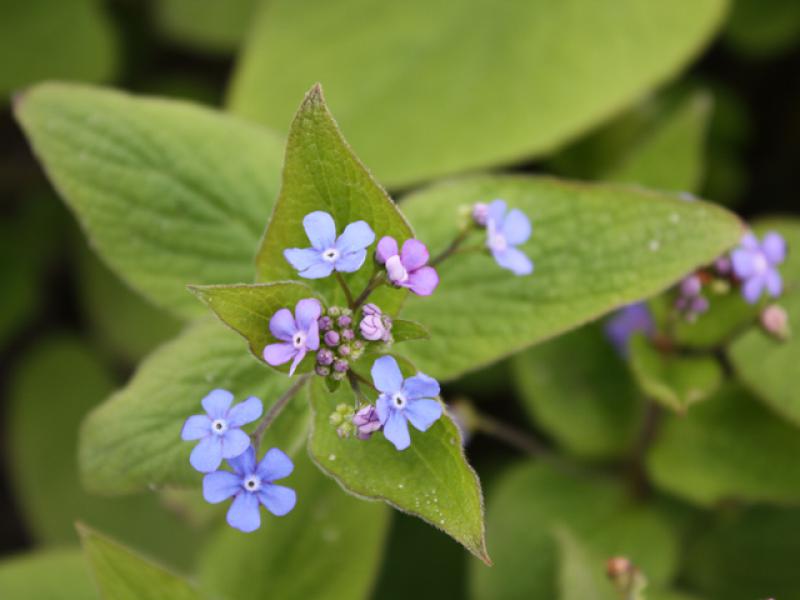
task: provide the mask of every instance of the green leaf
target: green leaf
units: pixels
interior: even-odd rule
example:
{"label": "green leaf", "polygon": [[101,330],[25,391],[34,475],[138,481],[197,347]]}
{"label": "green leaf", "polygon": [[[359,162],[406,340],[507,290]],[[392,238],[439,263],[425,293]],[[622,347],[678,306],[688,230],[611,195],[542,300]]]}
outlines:
{"label": "green leaf", "polygon": [[786,263],[779,268],[784,279],[785,295],[776,302],[787,311],[790,326],[793,330],[789,340],[785,342],[779,341],[757,328],[752,328],[734,341],[728,348],[728,355],[735,370],[742,382],[773,410],[796,425],[800,425],[800,390],[791,376],[800,362],[800,287],[800,221],[787,219],[772,219],[756,224],[755,229],[760,235],[769,230],[775,230],[783,234],[789,248],[789,254]]}
{"label": "green leaf", "polygon": [[559,564],[557,582],[559,600],[617,600],[618,597],[612,585],[604,573],[604,562],[603,557],[594,557],[579,539],[566,528],[557,528],[554,534],[558,548]]}
{"label": "green leaf", "polygon": [[381,180],[393,188],[459,171],[512,162],[552,150],[608,118],[679,72],[701,49],[721,21],[727,3],[722,0],[687,0],[643,5],[637,0],[617,0],[600,3],[590,0],[545,0],[504,4],[501,10],[488,0],[433,4],[420,0],[384,5],[378,10],[366,0],[292,2],[279,0],[267,3],[256,20],[233,81],[229,102],[234,112],[285,131],[297,98],[312,81],[322,81],[351,141]]}
{"label": "green leaf", "polygon": [[[325,211],[332,215],[340,235],[348,223],[365,220],[376,234],[376,242],[383,236],[392,236],[400,243],[413,236],[413,232],[395,205],[348,146],[326,106],[320,86],[315,86],[306,96],[292,123],[287,142],[281,191],[257,257],[259,281],[273,281],[297,278],[297,272],[284,258],[283,251],[288,248],[308,248],[310,244],[302,223],[303,217],[314,211]],[[405,290],[382,287],[370,298],[386,312],[396,312],[406,294]],[[326,295],[331,303],[344,301],[335,277],[322,278],[308,283]],[[370,257],[365,265],[356,274],[344,275],[354,295],[359,294],[370,278]]]}
{"label": "green leaf", "polygon": [[[294,314],[296,304],[301,299],[318,297],[314,290],[303,283],[295,282],[277,282],[279,283],[244,285],[191,286],[191,291],[210,308],[227,325],[247,340],[251,352],[260,361],[264,362],[263,353],[265,346],[278,341],[271,333],[269,326],[271,317],[282,308],[287,308]],[[314,360],[310,352],[298,368],[298,373],[306,372],[313,369]],[[287,372],[290,365],[285,365],[279,369]]]}
{"label": "green leaf", "polygon": [[745,56],[760,59],[768,59],[796,47],[800,36],[800,5],[793,0],[735,0],[725,31],[725,38],[729,45]]}
{"label": "green leaf", "polygon": [[335,394],[327,394],[319,381],[313,381],[311,389],[313,424],[308,448],[315,463],[349,492],[357,496],[385,501],[393,507],[422,519],[453,537],[484,562],[490,562],[484,543],[482,496],[478,477],[466,461],[461,443],[461,436],[449,417],[444,415],[425,433],[411,428],[411,447],[400,452],[379,433],[367,441],[340,438],[328,419],[338,403],[353,403],[353,395],[348,386],[341,386]]}
{"label": "green leaf", "polygon": [[[220,388],[231,390],[238,402],[251,395],[259,397],[267,409],[292,383],[286,376],[271,370],[254,360],[245,352],[241,339],[217,322],[195,324],[180,336],[157,350],[143,362],[126,387],[116,393],[87,417],[81,431],[79,454],[81,474],[86,486],[96,492],[108,494],[128,493],[148,487],[169,484],[198,484],[201,476],[190,467],[188,460],[193,444],[180,440],[181,425],[189,415],[202,413],[200,401],[211,389]],[[292,454],[299,448],[307,426],[307,408],[304,402],[295,400],[289,404],[280,417],[267,432],[264,443],[275,445]]]}
{"label": "green leaf", "polygon": [[640,430],[644,405],[625,363],[612,348],[599,325],[593,324],[558,337],[515,356],[512,360],[514,379],[524,407],[533,421],[545,429],[562,446],[571,453],[585,458],[607,458],[621,455],[632,448]]}
{"label": "green leaf", "polygon": [[704,166],[704,143],[712,106],[711,98],[708,93],[696,92],[670,111],[650,134],[637,145],[624,160],[606,173],[602,178],[609,181],[636,183],[655,189],[683,191],[697,191],[700,185]]}
{"label": "green leaf", "polygon": [[639,334],[632,337],[629,344],[629,362],[633,375],[644,393],[651,399],[680,414],[684,414],[690,405],[706,399],[718,390],[723,381],[724,375],[722,367],[713,355],[667,355],[658,350],[649,339]]}
{"label": "green leaf", "polygon": [[740,389],[730,385],[723,388],[712,398],[698,405],[685,417],[667,417],[647,457],[647,470],[652,480],[658,487],[696,504],[710,506],[729,499],[737,499],[750,502],[795,503],[800,501],[800,467],[795,459],[800,452],[800,439],[795,428],[776,417]]}
{"label": "green leaf", "polygon": [[395,342],[399,342],[415,340],[424,340],[430,338],[430,333],[427,328],[423,324],[413,321],[398,319],[394,319],[392,325],[392,336]]}
{"label": "green leaf", "polygon": [[703,533],[688,549],[685,562],[686,570],[686,579],[691,585],[710,598],[730,600],[750,600],[768,597],[783,600],[800,600],[800,574],[795,558],[800,549],[797,536],[786,533],[797,531],[800,526],[800,510],[754,508],[734,515],[721,515],[711,529]]}
{"label": "green leaf", "polygon": [[77,542],[73,525],[76,520],[85,520],[161,558],[182,566],[190,566],[199,536],[174,514],[167,510],[161,498],[152,492],[124,498],[106,498],[87,494],[79,485],[77,458],[78,432],[82,418],[113,389],[114,383],[108,368],[83,344],[71,337],[55,337],[39,344],[16,366],[9,397],[8,443],[12,480],[21,511],[30,532],[39,543],[61,545]]}
{"label": "green leaf", "polygon": [[277,137],[254,126],[187,103],[135,97],[103,89],[67,84],[43,84],[26,93],[15,105],[16,115],[53,184],[79,219],[93,247],[120,277],[155,303],[186,317],[201,315],[204,309],[185,291],[186,284],[251,282],[253,278],[253,255],[278,186],[281,144]]}
{"label": "green leaf", "polygon": [[0,589],[8,600],[98,600],[98,595],[92,582],[82,553],[76,549],[60,549],[22,554],[0,561]]}
{"label": "green leaf", "polygon": [[155,4],[155,22],[159,30],[171,40],[191,49],[206,53],[230,55],[237,49],[251,22],[258,0],[204,0],[200,6],[196,0],[158,0]]}
{"label": "green leaf", "polygon": [[118,66],[118,45],[114,29],[103,5],[99,0],[73,0],[69,2],[58,0],[27,0],[23,2],[3,2],[3,18],[0,22],[0,56],[4,58],[0,70],[0,96],[5,96],[23,87],[44,79],[55,78],[96,82],[108,80],[114,76]]}
{"label": "green leaf", "polygon": [[180,323],[171,315],[153,305],[122,282],[83,244],[79,249],[77,261],[80,300],[82,311],[92,330],[103,346],[130,363],[135,364],[161,343],[173,338],[180,331]]}
{"label": "green leaf", "polygon": [[78,528],[84,553],[102,597],[115,600],[162,600],[166,598],[173,600],[199,600],[203,597],[190,583],[129,549],[79,523]]}
{"label": "green leaf", "polygon": [[496,481],[490,490],[487,515],[488,546],[496,562],[492,569],[488,569],[476,564],[471,565],[471,592],[474,599],[558,598],[558,547],[552,534],[557,528],[567,527],[592,555],[609,558],[618,555],[626,556],[642,569],[654,586],[662,586],[672,578],[678,566],[678,542],[667,521],[651,507],[635,504],[627,499],[623,486],[611,480],[574,472],[561,472],[548,465],[527,463],[513,468]]}
{"label": "green leaf", "polygon": [[297,490],[298,504],[290,514],[282,518],[266,515],[259,530],[247,537],[227,526],[213,538],[204,551],[200,567],[201,578],[206,588],[222,597],[244,600],[261,600],[265,598],[279,598],[283,600],[345,600],[366,597],[376,577],[387,532],[390,512],[385,506],[377,503],[365,503],[346,494],[332,481],[323,475],[306,456],[298,456],[293,474],[284,483]]}
{"label": "green leaf", "polygon": [[451,379],[587,322],[615,308],[655,294],[699,266],[713,260],[741,239],[742,225],[735,216],[715,206],[700,202],[686,202],[667,195],[619,186],[571,183],[547,178],[511,176],[484,176],[438,185],[408,197],[400,206],[434,256],[449,244],[454,235],[459,207],[467,203],[502,198],[528,215],[534,227],[530,241],[522,247],[536,265],[531,276],[517,277],[496,265],[489,255],[463,254],[452,256],[440,269],[441,282],[434,295],[426,298],[409,297],[402,317],[424,322],[431,330],[431,341],[407,344],[403,351],[424,371],[443,379]]}

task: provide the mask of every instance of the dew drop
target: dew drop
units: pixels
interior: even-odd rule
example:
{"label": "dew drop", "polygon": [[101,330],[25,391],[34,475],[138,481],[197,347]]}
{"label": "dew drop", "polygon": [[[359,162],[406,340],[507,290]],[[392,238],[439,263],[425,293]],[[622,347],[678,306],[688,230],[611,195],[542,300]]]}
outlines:
{"label": "dew drop", "polygon": [[669,218],[669,219],[671,223],[676,224],[680,222],[680,215],[676,213],[672,213]]}
{"label": "dew drop", "polygon": [[660,247],[660,243],[658,240],[654,239],[649,242],[649,247],[650,251],[654,252],[658,251]]}
{"label": "dew drop", "polygon": [[331,461],[335,461],[336,459],[336,455],[334,454],[330,454],[328,458]]}

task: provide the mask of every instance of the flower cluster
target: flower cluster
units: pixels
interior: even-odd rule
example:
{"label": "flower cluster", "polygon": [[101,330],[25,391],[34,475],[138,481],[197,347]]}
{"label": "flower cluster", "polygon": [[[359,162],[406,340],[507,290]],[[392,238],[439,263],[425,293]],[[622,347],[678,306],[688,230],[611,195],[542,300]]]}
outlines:
{"label": "flower cluster", "polygon": [[[184,441],[200,440],[190,454],[190,463],[197,470],[205,474],[203,482],[203,496],[209,503],[218,503],[230,498],[234,498],[227,514],[227,521],[233,527],[245,532],[252,532],[260,526],[259,504],[263,504],[273,515],[282,516],[291,511],[296,503],[296,495],[292,489],[274,484],[274,481],[287,477],[293,471],[293,465],[289,457],[277,448],[269,450],[260,463],[256,464],[256,450],[251,444],[250,437],[240,428],[262,417],[263,406],[258,398],[252,397],[232,407],[234,396],[227,390],[217,389],[210,392],[201,402],[206,414],[192,415],[185,422],[180,435]],[[225,458],[233,471],[218,470]]]}
{"label": "flower cluster", "polygon": [[709,301],[702,293],[703,284],[701,275],[697,274],[692,274],[681,281],[678,288],[679,294],[675,302],[675,308],[687,321],[692,322],[696,320],[698,316],[707,311],[709,307]]}

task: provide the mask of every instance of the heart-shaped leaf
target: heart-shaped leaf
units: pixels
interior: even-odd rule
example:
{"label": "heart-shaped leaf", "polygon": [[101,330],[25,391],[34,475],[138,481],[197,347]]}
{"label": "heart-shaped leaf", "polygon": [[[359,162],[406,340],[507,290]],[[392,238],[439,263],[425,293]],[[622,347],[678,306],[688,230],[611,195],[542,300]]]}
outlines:
{"label": "heart-shaped leaf", "polygon": [[114,91],[69,84],[42,84],[27,92],[15,105],[16,115],[53,184],[80,221],[92,245],[118,275],[157,304],[189,318],[202,314],[204,309],[184,289],[187,283],[207,284],[253,282],[253,258],[264,223],[277,192],[282,143],[276,136],[249,123],[183,102],[134,97]]}
{"label": "heart-shaped leaf", "polygon": [[22,600],[98,600],[98,594],[89,574],[85,560],[78,548],[44,551],[22,554],[0,561],[0,589],[7,598]]}
{"label": "heart-shaped leaf", "polygon": [[[436,186],[407,197],[400,206],[434,256],[451,242],[460,206],[504,198],[510,207],[522,210],[533,222],[532,238],[520,248],[532,258],[536,268],[530,276],[518,277],[496,265],[488,255],[457,254],[438,267],[442,281],[433,296],[425,298],[410,297],[402,316],[425,323],[431,331],[431,340],[409,343],[403,350],[424,371],[443,379],[451,379],[570,329],[622,305],[648,297],[664,289],[700,265],[709,263],[741,239],[742,223],[728,211],[703,202],[688,202],[667,195],[614,185],[588,185],[543,178],[483,176]],[[475,234],[475,241],[483,242],[482,233]]]}
{"label": "heart-shaped leaf", "polygon": [[[391,236],[401,242],[413,236],[412,230],[392,201],[348,146],[326,106],[320,86],[315,86],[306,96],[292,123],[287,142],[281,191],[257,257],[259,281],[274,281],[298,278],[298,273],[286,260],[282,251],[291,248],[309,248],[311,244],[303,226],[303,217],[315,211],[325,211],[333,217],[339,236],[349,223],[364,220],[375,234],[375,243],[383,236]],[[383,287],[370,298],[386,312],[395,313],[405,297],[406,291]],[[373,262],[369,251],[366,262],[357,273],[343,275],[355,296],[364,288],[372,272]],[[335,277],[331,276],[322,279],[308,280],[310,285],[324,294],[332,304],[344,300]]]}
{"label": "heart-shaped leaf", "polygon": [[313,423],[309,446],[311,456],[320,468],[335,479],[346,490],[360,497],[382,500],[399,510],[421,518],[456,539],[481,560],[489,562],[484,543],[482,495],[479,480],[465,458],[458,429],[445,414],[424,433],[412,430],[410,447],[400,452],[378,432],[366,441],[340,438],[328,419],[339,403],[353,403],[353,395],[349,386],[341,385],[335,394],[328,393],[321,382],[315,380],[311,387]]}
{"label": "heart-shaped leaf", "polygon": [[277,0],[267,3],[256,20],[233,81],[230,98],[233,111],[284,131],[300,94],[314,81],[321,81],[329,91],[331,103],[354,146],[386,185],[401,186],[446,174],[494,165],[548,152],[603,121],[677,73],[699,51],[723,19],[727,3],[723,0],[678,0],[642,5],[639,0],[543,0],[498,4],[484,0],[465,0],[451,4],[412,0],[375,6],[366,0],[349,0],[336,2]]}
{"label": "heart-shaped leaf", "polygon": [[[158,349],[143,362],[127,386],[113,395],[87,417],[82,428],[79,452],[81,473],[86,486],[94,492],[108,494],[128,493],[149,487],[167,484],[198,484],[201,476],[191,468],[188,460],[193,444],[181,441],[180,434],[183,423],[188,416],[202,413],[201,400],[211,389],[222,388],[231,391],[239,402],[250,395],[259,396],[267,409],[292,383],[287,377],[260,364],[247,354],[241,338],[215,321],[195,324],[177,338]],[[300,447],[307,427],[307,406],[295,398],[267,431],[263,447],[278,446],[291,455]]]}

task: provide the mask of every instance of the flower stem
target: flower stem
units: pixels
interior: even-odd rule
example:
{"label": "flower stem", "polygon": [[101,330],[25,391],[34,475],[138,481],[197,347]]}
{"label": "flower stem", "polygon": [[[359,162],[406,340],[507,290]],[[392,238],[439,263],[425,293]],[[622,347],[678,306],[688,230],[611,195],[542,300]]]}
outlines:
{"label": "flower stem", "polygon": [[541,456],[549,453],[544,443],[539,440],[528,433],[515,428],[490,416],[483,414],[477,414],[476,431],[480,432],[505,442],[510,445],[527,454],[533,456]]}
{"label": "flower stem", "polygon": [[374,384],[353,370],[348,371],[348,376],[353,378],[359,382],[363,383],[375,391],[379,391]]}
{"label": "flower stem", "polygon": [[355,410],[358,411],[362,404],[362,401],[368,404],[368,400],[361,389],[359,380],[357,375],[352,371],[348,371],[348,379],[352,388],[354,392],[355,398]]}
{"label": "flower stem", "polygon": [[358,310],[366,301],[374,290],[386,281],[385,280],[383,271],[379,271],[374,273],[372,277],[365,288],[355,300],[350,302],[350,308],[354,311]]}
{"label": "flower stem", "polygon": [[351,307],[353,304],[353,299],[352,294],[346,282],[341,274],[337,271],[335,271],[335,276],[346,297],[347,303]]}
{"label": "flower stem", "polygon": [[429,264],[435,266],[447,259],[457,251],[461,245],[468,237],[471,231],[471,228],[466,228],[459,233],[452,241],[448,247],[438,255],[431,260]]}
{"label": "flower stem", "polygon": [[305,374],[300,376],[296,382],[272,405],[262,418],[257,428],[251,436],[252,444],[257,453],[262,439],[266,430],[279,415],[288,403],[302,388],[310,379],[311,374]]}

